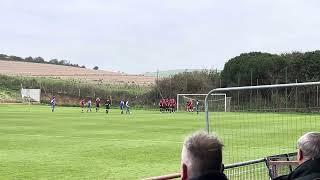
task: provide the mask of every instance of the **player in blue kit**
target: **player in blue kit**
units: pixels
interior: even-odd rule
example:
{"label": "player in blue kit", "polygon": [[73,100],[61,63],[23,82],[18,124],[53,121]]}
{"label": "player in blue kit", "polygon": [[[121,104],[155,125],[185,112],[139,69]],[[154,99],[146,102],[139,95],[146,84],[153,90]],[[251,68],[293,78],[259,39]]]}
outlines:
{"label": "player in blue kit", "polygon": [[128,99],[125,104],[126,110],[126,114],[130,114],[130,110],[129,101]]}
{"label": "player in blue kit", "polygon": [[125,106],[125,104],[123,100],[120,101],[120,106],[121,114],[123,114],[124,104]]}
{"label": "player in blue kit", "polygon": [[55,96],[53,96],[50,102],[51,104],[52,112],[54,112],[56,104],[56,101]]}
{"label": "player in blue kit", "polygon": [[89,112],[93,112],[92,111],[91,107],[92,109],[92,102],[90,97],[87,103],[87,109],[88,107],[87,112],[91,111]]}
{"label": "player in blue kit", "polygon": [[198,99],[196,101],[196,108],[197,114],[199,114],[200,108],[200,103]]}

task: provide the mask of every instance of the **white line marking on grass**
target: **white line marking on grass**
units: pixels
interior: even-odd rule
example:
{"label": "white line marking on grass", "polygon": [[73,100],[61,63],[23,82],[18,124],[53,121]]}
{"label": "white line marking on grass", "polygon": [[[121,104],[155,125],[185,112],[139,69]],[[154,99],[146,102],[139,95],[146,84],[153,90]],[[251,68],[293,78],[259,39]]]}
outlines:
{"label": "white line marking on grass", "polygon": [[82,139],[99,139],[107,141],[119,141],[143,142],[160,143],[173,143],[182,144],[182,140],[180,143],[180,141],[162,140],[151,140],[133,139],[119,139],[111,138],[93,137],[87,137],[75,136],[71,136],[53,135],[35,134],[29,134],[13,133],[0,133],[0,134],[5,135],[13,135],[22,136],[39,137],[43,136],[46,137],[64,138]]}

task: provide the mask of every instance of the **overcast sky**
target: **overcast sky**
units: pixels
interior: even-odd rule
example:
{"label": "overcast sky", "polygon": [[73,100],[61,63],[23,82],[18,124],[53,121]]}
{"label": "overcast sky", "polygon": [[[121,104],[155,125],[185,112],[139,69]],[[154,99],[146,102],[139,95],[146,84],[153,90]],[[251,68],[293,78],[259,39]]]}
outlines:
{"label": "overcast sky", "polygon": [[276,53],[282,53],[294,51],[309,51],[320,49],[320,1],[314,0],[180,0],[56,0],[52,1],[44,0],[0,0],[1,13],[0,18],[0,53],[24,57],[31,56],[41,56],[47,60],[55,58],[60,59],[66,59],[74,63],[84,64],[89,67],[96,65],[106,70],[122,71],[129,73],[142,73],[148,71],[175,69],[208,68],[222,69],[225,62],[231,58],[244,52],[257,51]]}

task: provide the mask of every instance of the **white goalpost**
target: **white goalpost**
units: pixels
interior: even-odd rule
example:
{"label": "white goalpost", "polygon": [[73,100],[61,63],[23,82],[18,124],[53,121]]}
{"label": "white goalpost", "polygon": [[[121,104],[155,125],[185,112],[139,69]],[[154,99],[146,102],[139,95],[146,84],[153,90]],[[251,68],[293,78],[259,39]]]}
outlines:
{"label": "white goalpost", "polygon": [[27,102],[40,102],[41,90],[39,89],[26,89],[22,88],[21,91],[21,93],[22,101]]}
{"label": "white goalpost", "polygon": [[[203,107],[205,104],[205,98],[207,94],[177,94],[177,111],[180,111],[184,108],[181,108],[181,106],[185,106],[185,102],[186,100],[190,101],[189,100],[193,101],[193,104],[195,104],[196,100],[199,100],[199,103],[200,101]],[[211,101],[217,101],[215,102],[222,101],[223,103],[222,105],[225,113],[226,112],[228,111],[228,104],[230,105],[230,101],[229,103],[227,102],[231,100],[231,98],[228,98],[226,94],[224,93],[216,93],[210,95],[219,98],[220,96],[220,99],[216,99]]]}

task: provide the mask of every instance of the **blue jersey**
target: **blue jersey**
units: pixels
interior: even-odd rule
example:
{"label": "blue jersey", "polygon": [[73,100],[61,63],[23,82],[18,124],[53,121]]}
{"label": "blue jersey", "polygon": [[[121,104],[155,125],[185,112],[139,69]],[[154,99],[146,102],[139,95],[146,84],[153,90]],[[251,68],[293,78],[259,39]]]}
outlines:
{"label": "blue jersey", "polygon": [[125,101],[120,101],[120,108],[123,108],[125,103],[123,102]]}
{"label": "blue jersey", "polygon": [[53,105],[53,107],[56,103],[56,101],[54,97],[51,101],[51,105]]}

